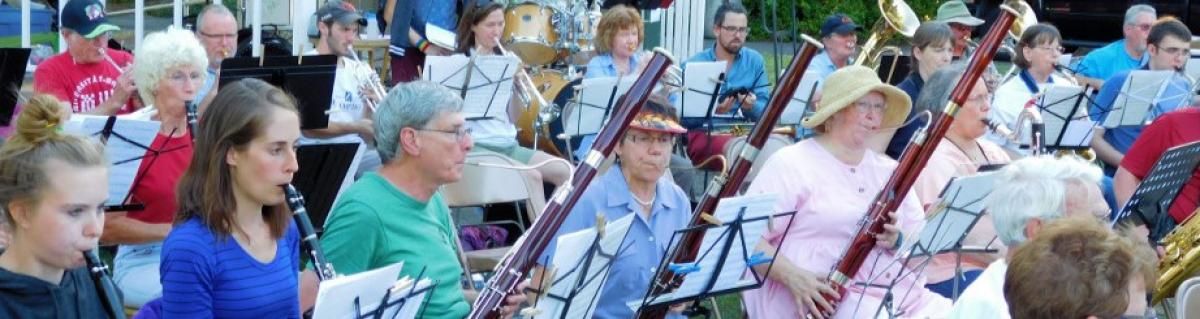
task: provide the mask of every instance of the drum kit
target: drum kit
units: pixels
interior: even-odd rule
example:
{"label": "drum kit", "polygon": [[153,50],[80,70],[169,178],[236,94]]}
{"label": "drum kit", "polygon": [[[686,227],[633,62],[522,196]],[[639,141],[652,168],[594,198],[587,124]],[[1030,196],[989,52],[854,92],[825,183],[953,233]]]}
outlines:
{"label": "drum kit", "polygon": [[527,65],[532,66],[531,79],[537,91],[554,105],[543,105],[536,101],[530,101],[529,105],[517,119],[518,138],[522,145],[534,147],[553,155],[566,157],[569,153],[564,142],[555,137],[561,132],[561,125],[554,125],[563,106],[571,100],[575,90],[567,90],[568,85],[578,85],[580,81],[576,72],[595,55],[596,30],[601,16],[600,1],[594,1],[590,7],[584,0],[524,0],[508,2],[505,11],[505,25],[502,40],[505,46]]}

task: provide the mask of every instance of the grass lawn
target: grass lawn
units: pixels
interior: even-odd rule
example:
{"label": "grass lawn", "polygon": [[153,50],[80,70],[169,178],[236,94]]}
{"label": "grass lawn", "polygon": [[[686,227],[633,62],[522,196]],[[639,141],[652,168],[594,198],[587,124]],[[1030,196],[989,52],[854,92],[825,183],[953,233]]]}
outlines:
{"label": "grass lawn", "polygon": [[[58,48],[57,34],[53,32],[41,33],[31,34],[31,44],[48,44],[52,46],[56,53]],[[20,35],[0,37],[0,48],[14,48],[21,47],[21,39]]]}

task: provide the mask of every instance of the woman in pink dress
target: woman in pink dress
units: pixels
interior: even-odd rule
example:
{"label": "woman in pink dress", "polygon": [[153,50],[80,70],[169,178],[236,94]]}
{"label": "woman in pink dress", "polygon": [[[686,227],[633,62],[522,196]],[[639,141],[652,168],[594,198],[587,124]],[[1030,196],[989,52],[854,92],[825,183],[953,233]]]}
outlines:
{"label": "woman in pink dress", "polygon": [[877,246],[868,256],[864,265],[848,284],[849,288],[839,304],[830,305],[821,298],[820,293],[835,294],[825,277],[840,258],[857,230],[869,204],[887,181],[897,163],[886,156],[868,149],[867,140],[882,128],[900,125],[912,104],[904,92],[879,80],[873,70],[858,65],[837,70],[827,78],[815,113],[801,122],[805,127],[815,129],[817,136],[782,149],[769,159],[746,193],[779,193],[780,199],[775,206],[778,212],[796,211],[795,219],[789,228],[778,228],[766,233],[758,248],[769,254],[779,252],[765,284],[760,289],[744,292],[744,304],[750,318],[796,318],[811,315],[816,318],[867,318],[887,315],[879,310],[888,290],[881,288],[866,288],[861,284],[888,285],[896,281],[892,295],[892,313],[905,317],[942,317],[950,307],[950,301],[925,289],[923,276],[895,263],[897,248],[904,239],[915,237],[923,225],[924,215],[915,196],[909,193],[897,212],[891,213],[895,223],[884,226],[886,231],[876,236]]}

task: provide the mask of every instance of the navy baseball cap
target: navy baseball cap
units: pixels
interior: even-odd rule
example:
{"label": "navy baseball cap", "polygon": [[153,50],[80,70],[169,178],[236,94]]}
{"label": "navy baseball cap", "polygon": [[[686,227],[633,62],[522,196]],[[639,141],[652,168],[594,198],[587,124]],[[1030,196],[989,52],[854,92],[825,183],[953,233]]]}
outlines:
{"label": "navy baseball cap", "polygon": [[823,38],[827,37],[834,33],[841,34],[847,34],[859,29],[858,25],[854,23],[850,17],[844,14],[835,14],[826,18],[820,29],[820,36]]}
{"label": "navy baseball cap", "polygon": [[70,0],[65,5],[61,13],[60,19],[61,27],[70,29],[89,39],[95,38],[107,32],[116,31],[121,29],[117,26],[109,23],[106,17],[103,4],[96,0]]}
{"label": "navy baseball cap", "polygon": [[356,23],[362,26],[366,26],[368,21],[361,15],[351,3],[338,0],[329,0],[316,12],[319,21],[326,22],[334,21],[346,25],[351,25]]}

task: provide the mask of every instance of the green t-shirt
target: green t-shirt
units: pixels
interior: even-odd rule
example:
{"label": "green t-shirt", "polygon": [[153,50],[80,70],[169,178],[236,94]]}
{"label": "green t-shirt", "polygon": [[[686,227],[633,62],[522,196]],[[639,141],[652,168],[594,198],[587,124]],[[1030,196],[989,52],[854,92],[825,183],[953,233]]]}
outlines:
{"label": "green t-shirt", "polygon": [[415,278],[424,269],[424,276],[436,281],[436,288],[427,296],[428,302],[423,311],[424,318],[463,318],[470,312],[470,306],[466,301],[459,281],[463,272],[456,251],[457,241],[454,237],[448,207],[438,191],[426,203],[419,202],[395,187],[380,175],[369,171],[345,191],[332,209],[320,242],[328,259],[338,274],[352,274],[382,267],[404,261],[401,275]]}

